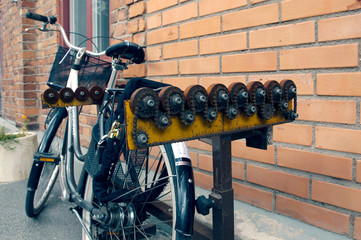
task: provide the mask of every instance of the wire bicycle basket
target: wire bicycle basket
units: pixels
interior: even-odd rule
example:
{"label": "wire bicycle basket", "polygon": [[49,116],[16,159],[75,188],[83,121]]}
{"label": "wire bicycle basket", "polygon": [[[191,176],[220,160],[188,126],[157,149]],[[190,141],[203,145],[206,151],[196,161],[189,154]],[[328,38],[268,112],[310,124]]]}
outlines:
{"label": "wire bicycle basket", "polygon": [[[94,86],[98,86],[104,89],[107,85],[112,71],[112,64],[99,58],[95,57],[88,56],[84,56],[81,62],[80,67],[78,78],[79,85],[88,88],[88,89]],[[71,67],[75,59],[76,52],[72,51],[69,52],[68,48],[59,45],[56,55],[50,74],[47,84],[50,87],[58,91],[66,86],[68,79]]]}

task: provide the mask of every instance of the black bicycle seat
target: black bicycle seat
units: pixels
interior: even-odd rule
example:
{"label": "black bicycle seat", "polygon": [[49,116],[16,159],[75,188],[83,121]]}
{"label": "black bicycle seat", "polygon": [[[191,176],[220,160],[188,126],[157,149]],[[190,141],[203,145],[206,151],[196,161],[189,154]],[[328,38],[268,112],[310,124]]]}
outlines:
{"label": "black bicycle seat", "polygon": [[138,45],[134,43],[127,41],[125,41],[121,43],[118,43],[109,47],[105,50],[105,54],[108,56],[113,57],[119,57],[127,59],[132,61],[137,64],[139,64],[143,62],[145,57],[145,54],[143,49]]}

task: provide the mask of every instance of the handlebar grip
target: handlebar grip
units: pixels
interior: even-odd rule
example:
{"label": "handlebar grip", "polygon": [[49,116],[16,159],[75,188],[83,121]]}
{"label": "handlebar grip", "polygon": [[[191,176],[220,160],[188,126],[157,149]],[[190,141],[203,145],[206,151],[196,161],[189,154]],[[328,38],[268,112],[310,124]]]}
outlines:
{"label": "handlebar grip", "polygon": [[31,12],[27,12],[26,15],[27,18],[35,20],[45,22],[43,23],[48,23],[49,21],[48,17],[46,17],[46,16]]}

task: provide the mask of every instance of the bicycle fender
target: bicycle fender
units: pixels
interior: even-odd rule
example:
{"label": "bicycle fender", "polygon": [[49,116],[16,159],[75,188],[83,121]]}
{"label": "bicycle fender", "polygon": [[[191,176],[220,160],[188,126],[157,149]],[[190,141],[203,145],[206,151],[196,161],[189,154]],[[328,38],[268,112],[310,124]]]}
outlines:
{"label": "bicycle fender", "polygon": [[28,181],[27,188],[28,190],[35,191],[37,188],[40,177],[40,175],[42,171],[43,165],[44,163],[37,160],[33,160],[35,161],[33,162],[29,177],[28,179],[31,179],[31,181]]}
{"label": "bicycle fender", "polygon": [[[57,108],[55,113],[49,124],[49,125],[45,132],[39,145],[38,150],[40,152],[48,152],[51,142],[55,135],[58,128],[63,120],[67,115],[67,112],[65,108]],[[37,188],[39,180],[42,170],[44,163],[34,158],[34,159],[28,180],[28,182],[27,186],[28,190],[35,191]]]}
{"label": "bicycle fender", "polygon": [[176,202],[177,206],[176,222],[175,229],[177,232],[185,236],[191,236],[193,233],[193,228],[195,208],[195,190],[194,181],[193,170],[190,157],[187,149],[185,143],[174,143],[179,145],[175,148],[173,148],[175,160],[175,165],[177,176],[177,180],[178,192],[177,196],[178,198]]}
{"label": "bicycle fender", "polygon": [[178,205],[177,210],[181,212],[177,214],[176,223],[175,227],[176,231],[177,231],[186,236],[190,236],[193,232],[193,227],[195,207],[195,193],[193,175],[193,170],[191,164],[190,159],[182,158],[180,162],[176,160],[176,164],[180,163],[184,164],[185,162],[189,162],[190,166],[182,165],[176,167],[178,178],[178,200],[176,204]]}

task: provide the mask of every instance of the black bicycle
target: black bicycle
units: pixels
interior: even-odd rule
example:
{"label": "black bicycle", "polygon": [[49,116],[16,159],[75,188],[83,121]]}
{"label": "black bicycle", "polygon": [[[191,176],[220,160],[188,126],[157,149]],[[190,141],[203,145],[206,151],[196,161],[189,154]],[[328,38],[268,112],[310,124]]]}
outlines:
{"label": "black bicycle", "polygon": [[[170,144],[130,151],[126,147],[122,110],[122,102],[137,88],[141,86],[153,87],[157,92],[162,88],[162,84],[143,79],[133,79],[125,86],[116,86],[116,76],[118,71],[125,70],[130,63],[138,64],[144,62],[144,50],[136,44],[126,41],[111,46],[104,51],[97,53],[72,45],[69,41],[65,31],[54,16],[48,17],[28,12],[25,17],[43,22],[40,31],[51,31],[47,27],[51,25],[56,27],[61,34],[67,47],[59,47],[48,82],[50,88],[44,92],[43,97],[48,102],[56,102],[59,98],[65,102],[77,97],[79,101],[90,96],[97,104],[98,120],[92,131],[91,141],[86,153],[82,152],[79,133],[79,117],[82,113],[80,107],[76,106],[53,108],[48,114],[45,133],[34,156],[34,160],[28,181],[25,209],[28,217],[36,217],[43,209],[57,179],[59,172],[63,199],[73,202],[78,206],[72,209],[83,226],[82,239],[160,239],[190,239],[193,231],[194,207],[194,183],[190,157],[185,143]],[[79,179],[75,180],[74,171],[74,162],[76,158],[84,163]],[[101,60],[100,57],[106,55],[112,58],[111,63]]]}

